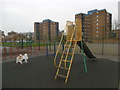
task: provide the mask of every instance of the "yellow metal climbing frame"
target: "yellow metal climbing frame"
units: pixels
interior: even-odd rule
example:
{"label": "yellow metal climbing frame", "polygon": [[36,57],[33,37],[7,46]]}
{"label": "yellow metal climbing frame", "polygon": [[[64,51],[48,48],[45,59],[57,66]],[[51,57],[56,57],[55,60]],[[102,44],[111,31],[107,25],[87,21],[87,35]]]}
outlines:
{"label": "yellow metal climbing frame", "polygon": [[[56,52],[56,54],[54,58],[54,64],[56,68],[57,66],[57,71],[55,76],[55,80],[57,77],[61,77],[65,78],[65,83],[67,83],[71,68],[74,56],[75,49],[76,47],[77,41],[81,41],[82,39],[82,30],[81,25],[82,27],[81,22],[80,20],[76,20],[75,23],[76,23],[74,26],[74,24],[70,22],[69,26],[67,22],[66,26],[67,28],[66,36],[67,36],[64,49],[61,56],[60,61],[58,66],[56,63],[56,59],[60,50],[60,46],[61,46],[64,34],[64,32],[61,38],[60,42],[58,46],[58,48]],[[60,71],[61,69],[66,70],[67,70],[67,71],[66,75],[64,75],[60,74]]]}

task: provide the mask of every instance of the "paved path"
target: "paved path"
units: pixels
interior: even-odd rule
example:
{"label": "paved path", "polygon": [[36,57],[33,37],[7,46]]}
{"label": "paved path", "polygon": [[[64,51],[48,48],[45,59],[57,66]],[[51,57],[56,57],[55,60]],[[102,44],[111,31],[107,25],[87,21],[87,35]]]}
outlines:
{"label": "paved path", "polygon": [[12,61],[14,62],[7,62],[3,63],[3,88],[118,88],[118,62],[113,61],[108,59],[102,58],[95,59],[98,61],[93,61],[89,59],[87,59],[87,64],[88,72],[89,73],[85,74],[84,69],[83,60],[81,55],[75,55],[74,61],[72,67],[70,74],[70,76],[67,84],[64,83],[64,79],[57,78],[59,79],[55,80],[54,79],[56,69],[53,64],[53,60],[54,56],[50,55],[52,56],[47,57],[45,56],[41,56],[30,58],[28,64],[25,64],[21,67],[14,63],[16,62]]}

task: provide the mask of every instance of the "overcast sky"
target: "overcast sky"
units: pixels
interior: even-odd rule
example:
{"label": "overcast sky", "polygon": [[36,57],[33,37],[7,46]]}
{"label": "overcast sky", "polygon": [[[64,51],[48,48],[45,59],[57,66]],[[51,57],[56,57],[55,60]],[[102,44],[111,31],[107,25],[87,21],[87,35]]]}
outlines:
{"label": "overcast sky", "polygon": [[1,21],[0,22],[0,29],[4,31],[6,33],[13,30],[13,31],[20,32],[25,32],[34,31],[34,22],[41,22],[45,19],[50,19],[54,21],[59,22],[59,29],[62,30],[63,30],[66,22],[68,20],[74,21],[75,15],[75,14],[80,13],[87,13],[87,11],[95,9],[101,10],[99,9],[105,9],[109,12],[112,13],[112,20],[116,19],[117,21],[118,17],[118,1],[120,0],[1,0],[0,3],[0,20],[3,20]]}

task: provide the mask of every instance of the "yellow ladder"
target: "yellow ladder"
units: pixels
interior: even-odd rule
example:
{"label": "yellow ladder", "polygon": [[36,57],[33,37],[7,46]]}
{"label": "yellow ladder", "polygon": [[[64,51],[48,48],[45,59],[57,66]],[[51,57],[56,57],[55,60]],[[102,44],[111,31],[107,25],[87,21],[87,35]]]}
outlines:
{"label": "yellow ladder", "polygon": [[[67,31],[66,36],[67,36],[65,46],[63,51],[59,62],[57,66],[56,60],[57,62],[57,56],[59,55],[60,47],[62,43],[64,35],[64,32],[61,38],[60,42],[58,46],[58,48],[56,52],[56,54],[54,58],[54,64],[57,69],[56,76],[55,74],[55,78],[56,80],[58,76],[59,77],[65,78],[65,83],[67,83],[69,76],[73,60],[76,46],[77,42],[77,41],[81,41],[81,46],[82,44],[82,25],[81,20],[77,19],[75,23],[75,25],[70,23],[66,23],[67,30],[66,33]],[[85,56],[84,58],[84,63],[86,74],[87,72],[86,63]],[[62,71],[66,70],[68,72],[62,73],[60,72],[64,72]],[[81,52],[84,54],[84,51]],[[69,33],[68,31],[69,29]]]}
{"label": "yellow ladder", "polygon": [[[56,68],[57,66],[57,71],[55,77],[56,80],[58,76],[59,77],[65,78],[65,83],[67,83],[70,72],[71,66],[72,66],[72,62],[74,57],[74,54],[77,42],[75,39],[75,35],[76,27],[75,25],[73,29],[70,30],[72,30],[71,37],[70,35],[69,39],[66,40],[64,49],[62,53],[62,56],[61,57],[58,66],[56,63],[57,56],[59,51],[60,51],[60,46],[62,42],[63,38],[63,34],[62,36],[59,44],[58,47],[55,58],[54,59],[54,64]],[[64,73],[66,74],[65,75],[61,74],[62,69],[63,71],[66,70],[68,71]]]}
{"label": "yellow ladder", "polygon": [[[65,78],[65,83],[67,83],[70,72],[72,64],[72,63],[74,56],[74,52],[76,47],[77,41],[73,40],[71,41],[66,41],[65,47],[60,60],[59,66],[56,68],[58,68],[55,76],[55,80],[58,76],[59,77]],[[61,69],[66,70],[67,70],[67,71],[66,75],[59,74],[59,72]],[[63,62],[63,66],[62,64]],[[70,50],[71,50],[71,51],[70,52]],[[68,59],[68,57],[69,57],[69,58]],[[67,66],[67,64],[68,64],[68,65]]]}

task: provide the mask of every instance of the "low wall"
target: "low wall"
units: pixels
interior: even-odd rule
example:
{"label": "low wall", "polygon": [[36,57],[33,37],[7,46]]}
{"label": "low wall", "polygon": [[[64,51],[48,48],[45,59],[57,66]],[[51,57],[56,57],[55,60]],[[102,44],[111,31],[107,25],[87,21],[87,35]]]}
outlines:
{"label": "low wall", "polygon": [[116,44],[117,43],[118,44],[120,42],[119,39],[115,38],[117,39],[110,39],[98,40],[92,40],[93,43],[103,43],[104,40],[104,43],[111,44]]}
{"label": "low wall", "polygon": [[[118,46],[119,44],[87,44],[88,48],[91,50],[92,53],[94,54],[99,54],[99,55],[102,55],[103,54],[103,55],[114,55],[114,56],[118,56]],[[80,49],[78,45],[76,46],[75,53],[78,54],[80,53]],[[61,52],[62,48],[60,48],[60,51],[59,52]],[[56,47],[57,50],[57,47]],[[61,47],[63,47],[61,46]]]}
{"label": "low wall", "polygon": [[99,54],[108,55],[114,55],[118,56],[118,45],[120,44],[87,44],[87,45],[91,51],[95,54]]}

